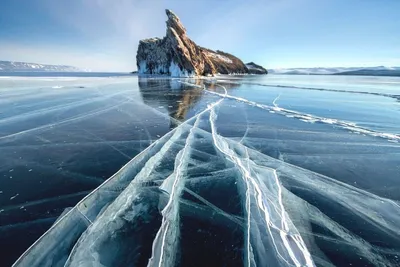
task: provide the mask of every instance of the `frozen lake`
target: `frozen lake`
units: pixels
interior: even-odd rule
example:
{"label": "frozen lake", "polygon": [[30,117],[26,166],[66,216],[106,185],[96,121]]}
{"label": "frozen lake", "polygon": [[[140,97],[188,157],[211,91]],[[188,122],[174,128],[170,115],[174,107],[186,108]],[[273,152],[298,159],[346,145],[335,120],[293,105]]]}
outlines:
{"label": "frozen lake", "polygon": [[[18,266],[77,266],[78,262],[96,266],[234,266],[399,266],[400,259],[400,78],[380,77],[268,75],[239,77],[229,76],[201,80],[185,79],[142,79],[132,77],[0,77],[0,245],[4,266],[9,266],[31,245],[54,224],[52,230],[21,258]],[[63,211],[76,204],[121,168],[120,172],[68,213]],[[56,219],[64,212],[65,216],[55,224]]]}

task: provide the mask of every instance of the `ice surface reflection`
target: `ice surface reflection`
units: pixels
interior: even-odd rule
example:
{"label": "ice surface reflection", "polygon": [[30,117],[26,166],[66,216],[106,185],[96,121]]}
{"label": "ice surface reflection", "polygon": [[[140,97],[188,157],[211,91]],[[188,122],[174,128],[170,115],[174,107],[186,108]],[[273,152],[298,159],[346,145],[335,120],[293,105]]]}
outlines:
{"label": "ice surface reflection", "polygon": [[[9,266],[38,238],[48,229],[65,208],[73,206],[117,171],[137,154],[178,125],[185,119],[195,114],[195,110],[204,108],[207,103],[199,103],[199,97],[193,88],[179,83],[171,84],[169,80],[160,80],[145,92],[140,90],[137,77],[99,78],[44,78],[20,77],[2,79],[0,83],[0,209],[0,248],[4,251],[3,264]],[[149,90],[160,97],[154,105],[147,102]]]}
{"label": "ice surface reflection", "polygon": [[[365,189],[338,180],[302,167],[291,164],[295,161],[281,155],[273,157],[254,148],[260,145],[261,135],[267,140],[269,132],[260,131],[260,119],[275,137],[271,142],[280,143],[279,134],[312,134],[315,141],[324,140],[328,131],[335,135],[331,141],[352,142],[356,137],[361,147],[388,146],[387,140],[397,140],[397,136],[385,136],[374,134],[362,136],[343,131],[343,127],[333,128],[331,123],[313,124],[290,124],[287,130],[278,123],[299,118],[287,116],[290,111],[280,109],[275,105],[254,111],[258,104],[241,98],[233,97],[225,87],[217,81],[204,81],[190,84],[197,90],[182,93],[181,103],[165,94],[172,119],[177,119],[198,107],[197,113],[167,133],[131,160],[114,175],[65,214],[16,262],[15,266],[244,266],[398,266],[400,254],[400,207],[397,201],[374,194]],[[159,97],[151,97],[151,81],[140,81],[142,94],[148,105],[158,105]],[[206,102],[198,102],[200,90],[209,90],[210,96]],[[398,156],[398,144],[392,144],[387,151]],[[274,121],[276,114],[267,111],[282,112],[282,120]],[[290,148],[284,146],[277,149],[284,155]],[[328,146],[323,146],[324,151],[334,151]],[[244,115],[251,108],[253,116]],[[347,166],[334,165],[333,168],[347,168]],[[236,114],[239,109],[246,112]],[[235,115],[230,121],[226,118]]]}

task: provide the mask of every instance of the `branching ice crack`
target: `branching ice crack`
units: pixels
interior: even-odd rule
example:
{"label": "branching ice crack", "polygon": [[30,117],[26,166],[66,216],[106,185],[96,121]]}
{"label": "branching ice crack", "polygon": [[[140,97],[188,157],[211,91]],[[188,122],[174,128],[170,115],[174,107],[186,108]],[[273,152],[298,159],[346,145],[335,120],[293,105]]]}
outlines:
{"label": "branching ice crack", "polygon": [[[282,198],[280,184],[274,169],[269,169],[275,180],[273,184],[275,188],[272,190],[277,191],[276,196],[278,200],[280,213],[279,215],[281,223],[280,227],[273,222],[277,219],[275,218],[271,218],[271,211],[266,203],[263,191],[260,187],[260,181],[251,175],[251,169],[245,167],[242,160],[239,157],[234,150],[230,150],[228,143],[224,141],[223,137],[218,135],[216,128],[216,116],[217,118],[214,107],[210,113],[210,120],[213,140],[216,148],[238,166],[243,175],[243,178],[246,184],[246,204],[248,215],[248,223],[247,234],[248,238],[246,246],[247,248],[247,260],[248,266],[252,266],[251,261],[254,257],[252,254],[250,240],[251,230],[250,226],[251,222],[251,200],[249,194],[249,188],[253,187],[256,192],[256,197],[258,208],[263,211],[264,217],[269,235],[278,256],[282,260],[288,265],[303,266],[315,266],[306,247],[299,234],[293,234],[289,235],[290,230],[287,224],[287,219],[285,215],[285,210],[282,203]],[[284,251],[281,250],[276,243],[271,227],[280,233],[281,241],[284,245]],[[292,238],[296,245],[293,249],[289,243],[288,238]],[[247,151],[245,146],[245,152],[247,156],[245,159],[250,167],[250,162]],[[281,253],[287,253],[291,262]],[[298,232],[295,228],[291,231]],[[296,255],[302,255],[299,259]],[[270,203],[275,203],[272,199]],[[292,250],[295,248],[296,252]]]}

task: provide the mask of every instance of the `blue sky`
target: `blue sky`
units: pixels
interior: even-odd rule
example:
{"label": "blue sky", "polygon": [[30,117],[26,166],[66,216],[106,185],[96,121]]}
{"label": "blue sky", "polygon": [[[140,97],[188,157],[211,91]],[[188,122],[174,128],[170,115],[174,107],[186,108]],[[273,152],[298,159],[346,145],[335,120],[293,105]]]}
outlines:
{"label": "blue sky", "polygon": [[252,1],[234,0],[53,0],[0,0],[0,60],[22,61],[52,64],[66,64],[98,71],[130,71],[136,69],[135,56],[139,39],[165,36],[165,8],[170,8],[178,15],[188,31],[189,36],[196,42],[205,47],[222,50],[234,54],[246,62],[253,61],[268,68],[305,67],[372,66],[384,65],[389,66],[400,66],[400,0],[256,0]]}

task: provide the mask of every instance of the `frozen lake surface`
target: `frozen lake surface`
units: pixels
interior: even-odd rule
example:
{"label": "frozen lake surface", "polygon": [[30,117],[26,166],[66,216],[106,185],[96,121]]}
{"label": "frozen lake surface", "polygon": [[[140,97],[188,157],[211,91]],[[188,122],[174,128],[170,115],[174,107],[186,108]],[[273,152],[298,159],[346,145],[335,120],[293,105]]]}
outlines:
{"label": "frozen lake surface", "polygon": [[18,261],[17,266],[400,266],[400,78],[380,77],[266,75],[241,77],[227,76],[203,80],[183,79],[141,79],[134,77],[0,77],[0,246],[4,266],[9,266],[44,233],[48,230]]}

